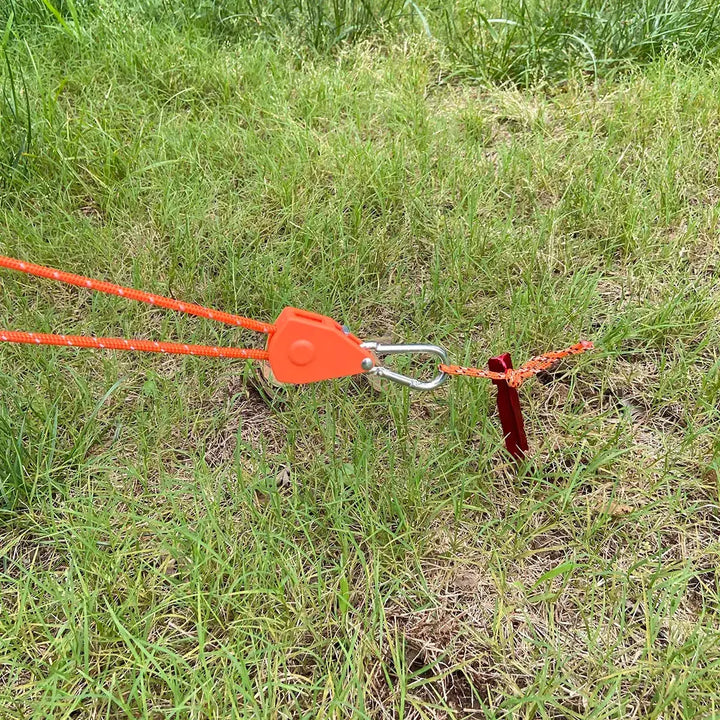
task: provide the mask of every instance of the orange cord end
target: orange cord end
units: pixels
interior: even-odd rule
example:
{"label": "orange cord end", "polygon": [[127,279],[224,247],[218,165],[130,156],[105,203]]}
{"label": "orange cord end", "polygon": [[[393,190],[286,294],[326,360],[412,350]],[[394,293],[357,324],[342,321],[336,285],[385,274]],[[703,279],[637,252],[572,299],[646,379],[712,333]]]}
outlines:
{"label": "orange cord end", "polygon": [[528,379],[549,368],[560,360],[566,357],[583,353],[594,348],[594,344],[590,341],[582,341],[568,348],[558,351],[552,351],[532,358],[517,369],[509,369],[503,372],[490,371],[482,368],[468,367],[440,364],[440,370],[451,375],[464,376],[494,380],[505,380],[512,388],[518,388]]}

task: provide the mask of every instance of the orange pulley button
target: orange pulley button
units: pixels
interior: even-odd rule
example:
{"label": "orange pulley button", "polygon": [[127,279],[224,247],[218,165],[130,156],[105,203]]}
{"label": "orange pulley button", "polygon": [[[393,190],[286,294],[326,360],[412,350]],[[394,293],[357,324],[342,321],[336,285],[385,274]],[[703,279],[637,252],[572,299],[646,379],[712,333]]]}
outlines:
{"label": "orange pulley button", "polygon": [[304,366],[310,363],[315,356],[315,346],[309,340],[301,339],[293,342],[289,348],[289,359],[292,364],[298,366]]}
{"label": "orange pulley button", "polygon": [[348,332],[336,321],[326,316],[287,306],[279,316],[268,342],[269,363],[276,380],[281,383],[302,384],[365,373],[375,366],[375,357],[368,349],[363,348],[360,340]]}

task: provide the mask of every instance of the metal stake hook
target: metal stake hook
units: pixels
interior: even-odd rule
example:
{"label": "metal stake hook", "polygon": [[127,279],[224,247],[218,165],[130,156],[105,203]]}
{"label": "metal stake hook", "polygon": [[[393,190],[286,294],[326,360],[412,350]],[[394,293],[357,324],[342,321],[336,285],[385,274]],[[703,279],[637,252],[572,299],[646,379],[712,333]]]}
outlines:
{"label": "metal stake hook", "polygon": [[[370,351],[377,356],[400,354],[426,354],[438,357],[444,365],[448,363],[447,351],[439,346],[428,344],[409,344],[387,345],[374,342],[364,342],[361,347]],[[435,390],[443,384],[448,377],[447,373],[440,371],[432,380],[426,381],[400,374],[384,366],[376,365],[368,369],[367,374],[390,380],[396,383],[410,388],[414,390],[427,391]]]}

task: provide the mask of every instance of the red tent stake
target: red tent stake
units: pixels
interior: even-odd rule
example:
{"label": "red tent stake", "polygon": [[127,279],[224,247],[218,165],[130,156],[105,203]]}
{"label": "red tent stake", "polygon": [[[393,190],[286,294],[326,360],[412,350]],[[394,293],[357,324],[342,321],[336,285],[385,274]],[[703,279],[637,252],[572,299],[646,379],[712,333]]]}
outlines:
{"label": "red tent stake", "polygon": [[[505,380],[491,380],[497,388],[497,405],[506,447],[509,453],[517,460],[523,459],[528,448],[527,440],[524,429],[524,423],[517,390],[509,385]],[[488,364],[489,371],[502,372],[513,368],[510,353],[505,353],[489,359]]]}

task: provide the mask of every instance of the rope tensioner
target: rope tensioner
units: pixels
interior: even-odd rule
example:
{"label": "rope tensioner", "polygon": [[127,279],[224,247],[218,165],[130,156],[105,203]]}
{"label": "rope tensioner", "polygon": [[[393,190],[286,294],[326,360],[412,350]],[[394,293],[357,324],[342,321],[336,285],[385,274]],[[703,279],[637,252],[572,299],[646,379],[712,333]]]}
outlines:
{"label": "rope tensioner", "polygon": [[440,386],[448,376],[441,370],[433,380],[426,382],[402,375],[382,366],[378,360],[380,356],[399,353],[430,353],[447,362],[447,355],[442,348],[432,345],[384,345],[376,343],[364,343],[343,326],[327,316],[287,306],[280,314],[275,324],[271,324],[138,290],[101,281],[0,255],[0,266],[33,275],[217,321],[267,334],[267,350],[243,348],[208,346],[124,338],[79,336],[15,331],[0,329],[0,342],[63,346],[261,360],[267,360],[277,381],[290,384],[303,384],[361,374],[379,375],[417,390],[430,390]]}
{"label": "rope tensioner", "polygon": [[[449,374],[491,379],[501,391],[505,387],[510,393],[499,393],[498,405],[506,437],[516,434],[515,453],[508,442],[508,450],[518,457],[526,447],[516,390],[525,380],[548,368],[561,359],[592,349],[593,343],[583,341],[567,349],[534,357],[519,368],[513,369],[508,355],[501,363],[492,358],[490,370],[449,365],[446,351],[440,346],[428,344],[406,344],[392,345],[361,341],[346,328],[327,316],[287,306],[272,324],[81,276],[0,255],[1,267],[213,320],[267,334],[267,349],[220,347],[123,338],[78,336],[15,331],[0,329],[0,342],[63,346],[261,360],[267,360],[277,382],[291,384],[302,384],[363,374],[384,378],[415,390],[434,390],[444,383]],[[429,382],[403,375],[381,364],[379,357],[397,354],[419,354],[440,358],[437,375]],[[501,395],[512,398],[513,416],[501,401]]]}

